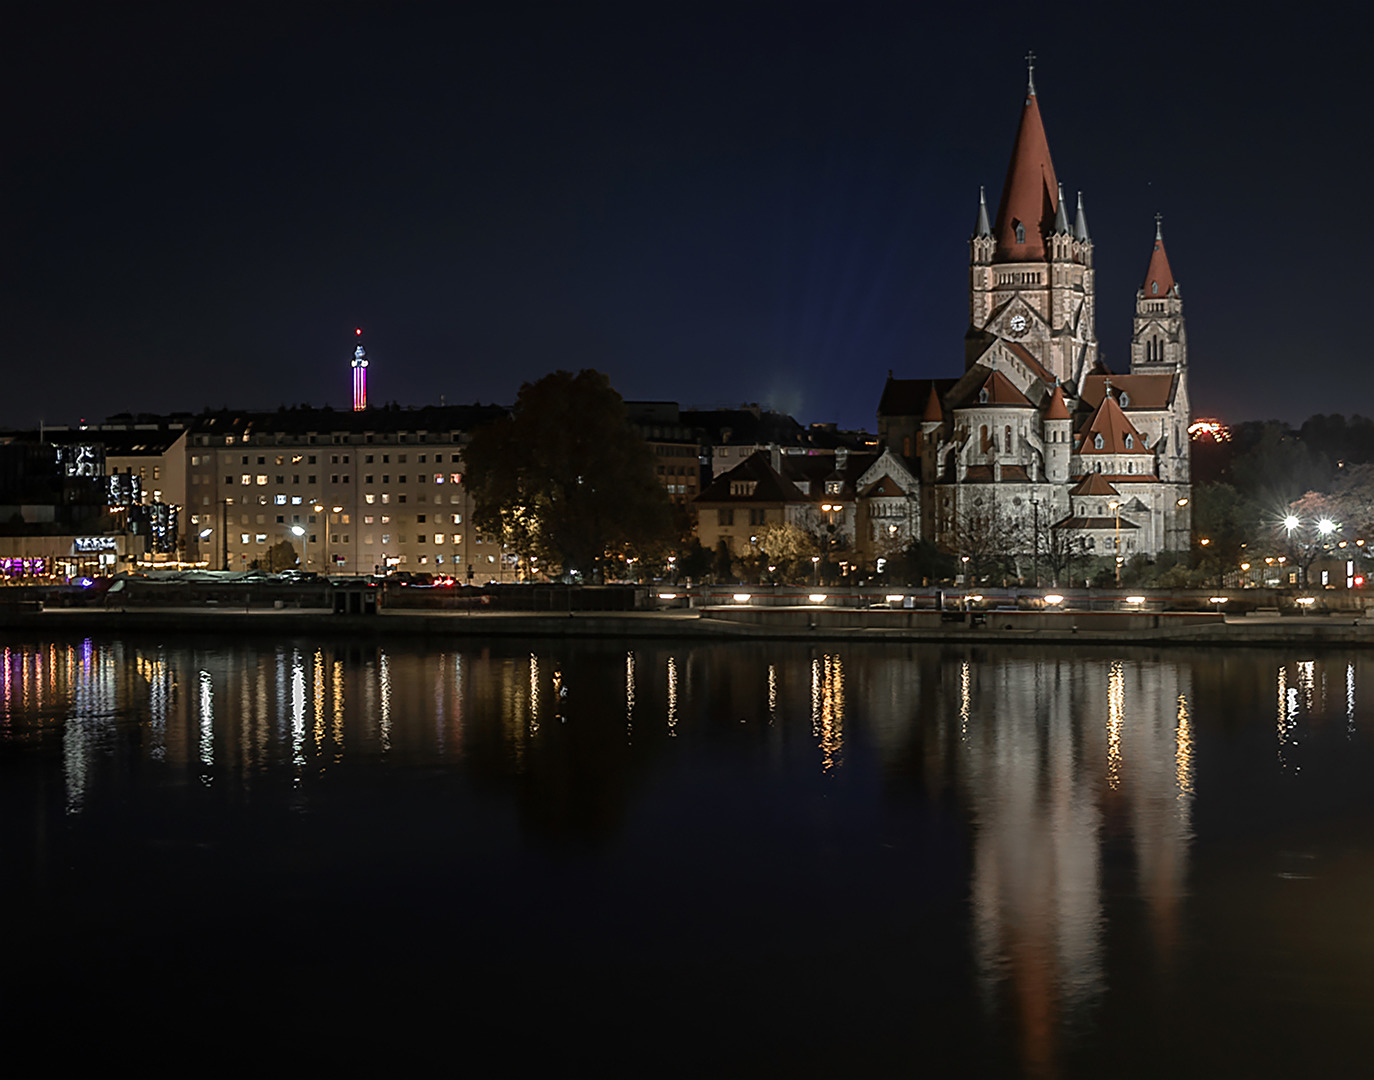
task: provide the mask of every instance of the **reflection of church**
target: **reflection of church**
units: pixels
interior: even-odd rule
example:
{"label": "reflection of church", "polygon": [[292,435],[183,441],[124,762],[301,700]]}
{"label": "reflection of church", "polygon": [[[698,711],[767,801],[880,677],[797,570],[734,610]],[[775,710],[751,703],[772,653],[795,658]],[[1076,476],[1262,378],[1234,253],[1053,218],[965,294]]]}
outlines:
{"label": "reflection of church", "polygon": [[1056,1057],[1059,1025],[1093,1006],[1106,988],[1103,853],[1113,834],[1128,830],[1135,858],[1136,888],[1146,902],[1155,954],[1166,960],[1176,945],[1191,834],[1192,762],[1191,669],[1177,664],[1063,659],[1023,664],[961,664],[956,677],[960,695],[959,775],[970,807],[974,829],[971,898],[975,958],[988,996],[1001,988],[1018,1017],[1022,1053],[1033,1072],[1046,1070]]}
{"label": "reflection of church", "polygon": [[1187,351],[1179,288],[1172,275],[1158,223],[1145,279],[1137,294],[1129,373],[1110,373],[1099,358],[1096,334],[1094,253],[1081,194],[1071,212],[1052,163],[1032,76],[995,218],[981,197],[970,259],[970,323],[965,342],[965,373],[958,379],[888,379],[878,410],[879,435],[887,446],[917,466],[922,537],[958,551],[961,533],[1010,527],[1035,528],[1041,546],[1052,533],[1059,544],[1110,556],[1119,540],[1122,556],[1188,548],[1190,534]]}

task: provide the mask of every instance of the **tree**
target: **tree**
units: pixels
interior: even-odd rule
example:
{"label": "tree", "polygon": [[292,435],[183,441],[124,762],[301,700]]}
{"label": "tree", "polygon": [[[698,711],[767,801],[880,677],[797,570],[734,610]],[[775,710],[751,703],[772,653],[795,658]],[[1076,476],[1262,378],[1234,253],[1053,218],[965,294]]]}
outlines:
{"label": "tree", "polygon": [[770,564],[778,567],[784,580],[804,580],[812,571],[811,557],[819,552],[815,536],[791,522],[764,524],[757,533],[757,547]]}
{"label": "tree", "polygon": [[1193,496],[1193,528],[1200,550],[1200,564],[1219,587],[1224,587],[1226,576],[1237,573],[1248,541],[1258,534],[1258,516],[1254,505],[1229,484],[1215,483],[1195,486]]}
{"label": "tree", "polygon": [[1086,551],[1086,535],[1070,522],[1074,519],[1070,518],[1057,525],[1052,524],[1046,527],[1035,537],[1036,557],[1037,563],[1055,586],[1066,585],[1072,582],[1074,560],[1082,558]]}
{"label": "tree", "polygon": [[268,572],[276,573],[289,569],[295,568],[298,564],[298,558],[295,546],[287,540],[280,540],[268,548],[264,557],[265,567]]}
{"label": "tree", "polygon": [[560,370],[521,387],[511,414],[476,430],[466,452],[467,480],[474,502],[474,524],[502,536],[504,543],[517,554],[561,566],[565,574],[577,573],[590,580],[600,580],[603,560],[613,548],[621,554],[653,546],[671,527],[668,495],[655,475],[655,458],[645,441],[629,428],[622,399],[602,373],[587,369],[575,374]]}
{"label": "tree", "polygon": [[962,561],[967,556],[968,585],[989,578],[1018,576],[1015,569],[1017,557],[1029,548],[1022,522],[999,512],[994,499],[989,508],[976,505],[954,517],[952,530],[947,540],[953,554]]}

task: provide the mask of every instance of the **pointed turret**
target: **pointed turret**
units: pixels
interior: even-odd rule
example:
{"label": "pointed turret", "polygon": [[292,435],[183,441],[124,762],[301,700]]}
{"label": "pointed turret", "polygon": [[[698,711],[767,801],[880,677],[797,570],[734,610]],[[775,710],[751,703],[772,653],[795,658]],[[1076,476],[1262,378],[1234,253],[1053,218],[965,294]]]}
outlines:
{"label": "pointed turret", "polygon": [[1156,214],[1156,234],[1151,258],[1143,286],[1143,292],[1146,297],[1164,296],[1176,291],[1177,287],[1166,254],[1162,237],[1162,216]]}
{"label": "pointed turret", "polygon": [[997,261],[1042,261],[1045,257],[1044,237],[1051,232],[1058,208],[1058,186],[1033,85],[1026,98],[993,230],[997,243]]}
{"label": "pointed turret", "polygon": [[1062,184],[1059,184],[1057,190],[1057,207],[1055,216],[1054,233],[1062,235],[1069,235],[1070,231],[1065,208]]}
{"label": "pointed turret", "polygon": [[1045,420],[1069,420],[1070,416],[1065,401],[1061,385],[1056,384],[1045,414]]}
{"label": "pointed turret", "polygon": [[1077,211],[1074,229],[1075,238],[1082,242],[1088,242],[1090,238],[1084,208],[1083,198],[1080,190],[1077,199]]}
{"label": "pointed turret", "polygon": [[976,225],[975,236],[981,238],[986,238],[992,236],[985,196],[985,189],[980,185],[980,199]]}
{"label": "pointed turret", "polygon": [[943,412],[934,385],[932,384],[922,419],[922,423],[941,423],[943,419]]}

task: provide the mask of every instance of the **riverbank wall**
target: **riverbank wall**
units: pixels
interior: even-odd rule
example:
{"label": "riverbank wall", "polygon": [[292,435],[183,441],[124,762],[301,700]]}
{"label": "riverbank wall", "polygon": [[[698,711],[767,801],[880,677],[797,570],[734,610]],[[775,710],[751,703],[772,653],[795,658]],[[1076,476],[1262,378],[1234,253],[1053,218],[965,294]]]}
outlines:
{"label": "riverbank wall", "polygon": [[1302,644],[1353,647],[1374,647],[1374,622],[1345,616],[1279,617],[1230,617],[1215,613],[999,611],[982,614],[896,610],[712,607],[673,612],[591,612],[568,614],[501,612],[439,612],[387,611],[374,615],[335,614],[327,609],[228,610],[221,608],[127,608],[109,607],[39,610],[17,605],[0,607],[0,631],[8,636],[90,634],[413,637],[466,639],[555,638],[658,638],[720,640],[807,640],[833,642],[910,642],[966,644],[1109,644],[1267,646]]}

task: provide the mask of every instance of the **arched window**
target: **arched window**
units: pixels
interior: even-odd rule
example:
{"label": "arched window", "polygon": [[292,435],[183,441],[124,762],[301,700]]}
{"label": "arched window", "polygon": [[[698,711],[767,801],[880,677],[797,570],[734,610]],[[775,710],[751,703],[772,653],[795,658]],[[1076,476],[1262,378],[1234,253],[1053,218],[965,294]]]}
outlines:
{"label": "arched window", "polygon": [[981,425],[980,430],[980,447],[985,453],[989,447],[988,432],[987,425]]}
{"label": "arched window", "polygon": [[1128,407],[1130,402],[1129,394],[1122,392],[1120,395],[1119,402],[1122,408]]}
{"label": "arched window", "polygon": [[1099,433],[1094,436],[1093,446],[1095,450],[1100,450],[1104,449],[1104,440],[1102,435]]}
{"label": "arched window", "polygon": [[1132,450],[1134,447],[1134,440],[1132,435],[1128,433],[1124,438],[1124,442],[1126,450]]}
{"label": "arched window", "polygon": [[1021,244],[1025,244],[1025,231],[1023,223],[1018,222],[1015,226],[1016,243]]}
{"label": "arched window", "polygon": [[1158,282],[1152,282],[1152,295],[1158,295]]}
{"label": "arched window", "polygon": [[1012,429],[1010,425],[1007,425],[1004,430],[1004,452],[1010,453],[1012,449]]}
{"label": "arched window", "polygon": [[989,392],[986,387],[979,390],[979,403],[984,404],[988,402],[989,398]]}

